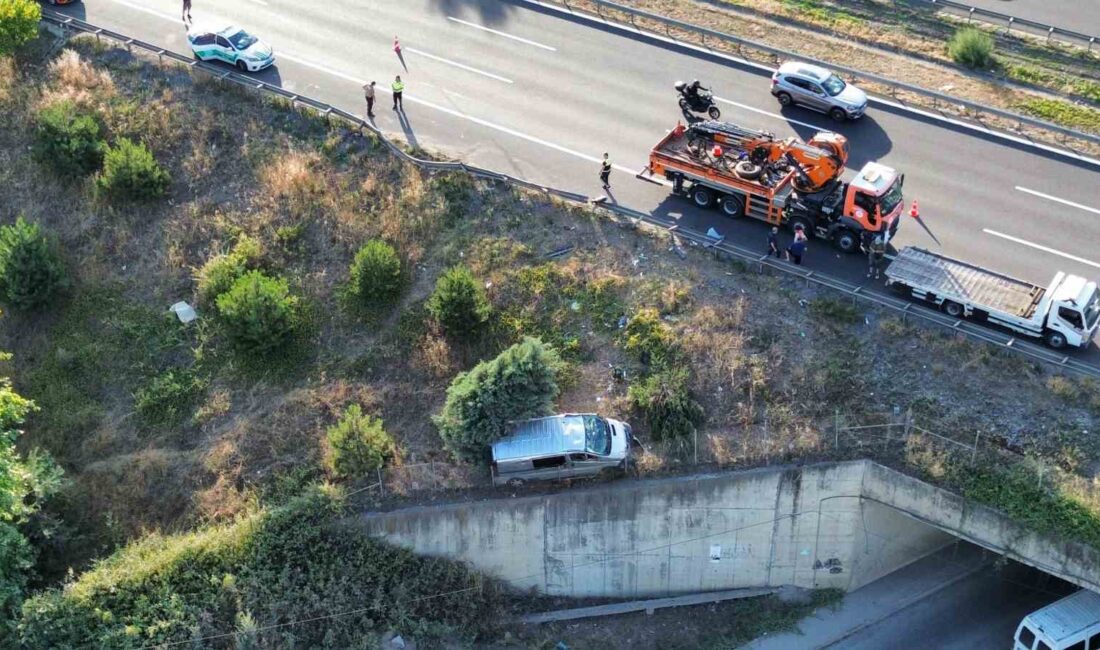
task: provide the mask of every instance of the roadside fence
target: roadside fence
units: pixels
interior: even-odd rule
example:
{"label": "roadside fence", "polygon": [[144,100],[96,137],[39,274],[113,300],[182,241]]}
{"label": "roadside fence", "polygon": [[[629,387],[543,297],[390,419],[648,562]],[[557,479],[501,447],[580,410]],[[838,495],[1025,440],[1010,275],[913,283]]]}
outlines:
{"label": "roadside fence", "polygon": [[1056,40],[1068,44],[1086,48],[1091,53],[1098,37],[1082,33],[982,8],[951,0],[901,0],[910,4],[916,3],[928,5],[943,12],[967,18],[968,23],[974,20],[1005,28],[1006,33],[1011,33],[1013,29],[1035,36],[1045,37],[1046,41]]}
{"label": "roadside fence", "polygon": [[[479,178],[509,184],[580,206],[599,211],[623,226],[637,228],[643,224],[670,240],[681,257],[686,258],[686,246],[759,272],[791,276],[811,286],[841,294],[854,302],[860,301],[892,312],[904,321],[914,319],[940,327],[955,337],[986,343],[1051,365],[1063,372],[1100,378],[1099,367],[1023,339],[969,322],[949,317],[941,312],[911,302],[899,296],[884,293],[768,257],[728,241],[723,237],[715,238],[682,226],[674,220],[635,210],[613,203],[595,203],[586,195],[532,182],[502,173],[458,162],[430,160],[415,157],[390,139],[378,128],[360,116],[313,98],[289,91],[281,87],[132,38],[44,8],[43,19],[61,30],[64,34],[83,33],[116,41],[130,49],[137,48],[157,55],[160,60],[169,60],[226,83],[231,83],[284,101],[296,109],[310,110],[327,121],[338,121],[361,132],[368,131],[394,155],[424,170],[435,172],[463,172]],[[619,7],[605,0],[586,0]]]}

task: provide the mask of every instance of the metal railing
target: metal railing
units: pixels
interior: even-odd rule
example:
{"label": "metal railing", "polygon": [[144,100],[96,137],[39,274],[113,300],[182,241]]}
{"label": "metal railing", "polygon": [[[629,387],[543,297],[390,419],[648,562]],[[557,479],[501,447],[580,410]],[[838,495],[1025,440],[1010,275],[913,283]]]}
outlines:
{"label": "metal railing", "polygon": [[974,20],[1005,28],[1007,34],[1014,29],[1036,36],[1045,37],[1046,41],[1056,40],[1085,48],[1091,52],[1098,37],[1082,33],[982,8],[951,0],[901,0],[904,2],[925,4],[945,12],[966,17],[969,23]]}
{"label": "metal railing", "polygon": [[[666,37],[672,37],[673,29],[699,35],[703,46],[707,46],[708,39],[734,46],[741,63],[752,67],[763,73],[771,74],[780,61],[794,59],[817,63],[841,72],[854,82],[867,81],[889,88],[892,101],[905,106],[898,93],[904,92],[930,101],[929,106],[934,110],[962,109],[960,116],[974,116],[977,123],[990,132],[1002,133],[981,122],[981,115],[992,116],[1015,123],[1018,129],[1026,126],[1047,131],[1063,138],[1060,144],[1069,147],[1064,138],[1072,138],[1100,145],[1100,135],[1071,129],[1043,120],[986,105],[830,62],[814,60],[798,53],[773,47],[757,42],[607,0],[582,0],[597,8],[597,16],[606,21],[613,18],[611,12],[620,12],[628,17],[626,23],[638,31],[645,31],[636,22],[640,19],[663,25]],[[550,5],[563,7],[574,15],[592,18],[591,14],[580,11],[569,2],[576,4],[576,0],[520,0],[526,3],[545,6]],[[768,67],[746,57],[745,48],[773,57],[775,65]],[[871,95],[870,102],[884,101]]]}
{"label": "metal railing", "polygon": [[[736,260],[762,273],[766,270],[787,274],[846,295],[854,301],[861,300],[896,312],[904,321],[911,317],[942,327],[956,335],[988,343],[1080,375],[1100,378],[1100,368],[1010,335],[987,329],[973,323],[951,318],[942,313],[887,294],[881,293],[813,271],[780,262],[759,253],[681,226],[671,220],[611,203],[601,203],[598,207],[616,218],[627,219],[633,227],[643,223],[665,232],[675,240],[728,259]],[[505,182],[567,201],[588,206],[592,205],[589,196],[535,183],[498,172],[457,162],[436,161],[417,158],[387,138],[381,130],[361,117],[326,103],[220,67],[48,10],[43,10],[43,19],[64,28],[118,41],[128,48],[137,47],[209,74],[218,79],[282,98],[297,106],[307,107],[327,119],[338,118],[359,129],[370,131],[395,155],[424,169],[436,171],[461,171],[480,178]]]}

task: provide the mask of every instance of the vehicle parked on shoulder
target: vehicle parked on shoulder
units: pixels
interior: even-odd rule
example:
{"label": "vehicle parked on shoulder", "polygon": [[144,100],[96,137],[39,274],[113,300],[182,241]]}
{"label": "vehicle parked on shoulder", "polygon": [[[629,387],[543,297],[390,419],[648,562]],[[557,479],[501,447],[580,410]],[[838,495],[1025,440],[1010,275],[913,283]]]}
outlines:
{"label": "vehicle parked on shoulder", "polygon": [[607,473],[627,468],[632,447],[638,444],[629,425],[624,422],[591,414],[574,414],[570,413],[538,418],[512,423],[506,436],[492,444],[492,476],[494,485],[519,486],[528,481],[586,477]]}
{"label": "vehicle parked on shoulder", "polygon": [[1087,590],[1082,590],[1027,615],[1017,628],[1013,646],[1014,650],[1100,650],[1100,594]]}
{"label": "vehicle parked on shoulder", "polygon": [[217,30],[194,28],[188,32],[187,38],[195,57],[203,61],[221,61],[235,66],[242,72],[255,72],[265,69],[274,63],[274,55],[271,46],[237,26],[228,26]]}
{"label": "vehicle parked on shoulder", "polygon": [[771,77],[771,93],[784,106],[798,105],[827,114],[836,122],[858,119],[865,113],[868,100],[866,93],[825,68],[807,63],[795,62],[786,62]]}

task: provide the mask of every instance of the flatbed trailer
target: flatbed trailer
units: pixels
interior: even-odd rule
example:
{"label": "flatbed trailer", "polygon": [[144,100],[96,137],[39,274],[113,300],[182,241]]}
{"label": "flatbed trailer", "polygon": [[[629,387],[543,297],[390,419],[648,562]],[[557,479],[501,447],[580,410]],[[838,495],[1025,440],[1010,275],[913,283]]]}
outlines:
{"label": "flatbed trailer", "polygon": [[999,326],[1023,335],[1043,339],[1050,347],[1059,348],[1069,345],[1083,347],[1093,339],[1100,324],[1100,297],[1096,283],[1061,272],[1057,273],[1047,288],[916,247],[907,247],[901,250],[885,271],[888,286],[917,300],[933,304],[954,318],[966,318]]}
{"label": "flatbed trailer", "polygon": [[718,126],[730,132],[716,142],[725,145],[722,155],[715,157],[710,150],[692,141],[691,131],[679,125],[663,137],[650,151],[648,166],[640,173],[664,178],[671,182],[673,193],[688,197],[699,208],[717,207],[729,217],[747,216],[774,225],[803,231],[831,241],[843,252],[858,252],[864,231],[886,232],[886,239],[892,238],[899,226],[902,209],[901,186],[903,179],[894,169],[875,163],[867,163],[851,184],[836,180],[820,191],[811,193],[798,192],[794,184],[799,171],[792,166],[767,166],[748,177],[738,171],[737,164],[745,157],[737,147],[739,127],[722,123]]}

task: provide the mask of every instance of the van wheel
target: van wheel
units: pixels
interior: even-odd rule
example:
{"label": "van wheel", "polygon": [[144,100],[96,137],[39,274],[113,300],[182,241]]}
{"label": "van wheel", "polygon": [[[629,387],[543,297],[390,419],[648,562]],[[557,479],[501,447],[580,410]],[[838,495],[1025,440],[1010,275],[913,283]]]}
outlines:
{"label": "van wheel", "polygon": [[507,481],[506,485],[511,488],[519,488],[525,485],[525,480],[517,478],[512,478]]}
{"label": "van wheel", "polygon": [[838,250],[844,253],[852,253],[858,250],[859,244],[859,239],[853,231],[845,228],[837,232],[834,239],[834,243]]}
{"label": "van wheel", "polygon": [[704,187],[697,187],[693,189],[691,194],[693,202],[700,208],[707,208],[711,207],[714,201],[714,195],[712,191]]}
{"label": "van wheel", "polygon": [[1048,331],[1045,336],[1045,341],[1048,346],[1054,349],[1063,349],[1067,344],[1067,340],[1063,334],[1055,331]]}
{"label": "van wheel", "polygon": [[944,313],[953,318],[963,318],[965,313],[963,306],[958,303],[951,301],[944,301],[942,308]]}
{"label": "van wheel", "polygon": [[829,111],[829,115],[834,121],[839,122],[844,122],[847,118],[847,114],[843,109],[839,108],[834,108]]}
{"label": "van wheel", "polygon": [[723,213],[728,216],[733,217],[743,216],[744,212],[744,206],[743,202],[739,197],[730,195],[723,198],[720,206]]}
{"label": "van wheel", "polygon": [[780,105],[784,107],[793,105],[793,100],[790,94],[785,92],[781,92],[777,94],[777,99]]}

